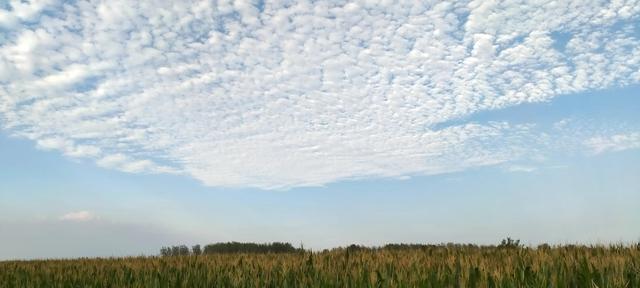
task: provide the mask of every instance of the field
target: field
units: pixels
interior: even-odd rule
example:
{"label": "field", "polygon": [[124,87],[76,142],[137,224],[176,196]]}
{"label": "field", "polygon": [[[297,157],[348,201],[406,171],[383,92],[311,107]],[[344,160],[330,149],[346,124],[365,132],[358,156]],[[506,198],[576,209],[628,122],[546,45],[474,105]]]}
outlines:
{"label": "field", "polygon": [[640,287],[640,246],[574,246],[552,247],[544,246],[536,248],[463,245],[448,245],[406,246],[402,245],[376,249],[356,247],[333,249],[320,252],[274,253],[220,253],[205,255],[64,260],[18,261],[0,262],[0,287],[6,287]]}

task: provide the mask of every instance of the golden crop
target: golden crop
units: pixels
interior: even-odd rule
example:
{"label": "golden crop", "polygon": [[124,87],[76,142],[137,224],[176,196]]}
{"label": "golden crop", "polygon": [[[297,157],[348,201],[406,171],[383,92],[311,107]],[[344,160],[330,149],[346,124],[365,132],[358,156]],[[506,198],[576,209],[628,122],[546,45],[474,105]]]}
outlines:
{"label": "golden crop", "polygon": [[640,251],[637,247],[615,246],[574,246],[506,249],[497,247],[481,247],[470,245],[440,245],[417,248],[395,249],[337,249],[319,252],[268,254],[220,254],[192,256],[60,260],[18,261],[0,262],[0,287],[546,287],[640,287]]}

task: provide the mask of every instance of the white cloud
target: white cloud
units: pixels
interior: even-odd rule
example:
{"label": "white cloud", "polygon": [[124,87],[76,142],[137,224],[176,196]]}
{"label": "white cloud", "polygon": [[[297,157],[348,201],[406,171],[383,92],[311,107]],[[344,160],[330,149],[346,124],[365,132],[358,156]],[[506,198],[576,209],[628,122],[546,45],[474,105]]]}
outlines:
{"label": "white cloud", "polygon": [[640,82],[640,40],[636,31],[640,5],[637,1],[596,2],[590,1],[552,1],[527,4],[495,1],[453,1],[434,4],[418,1],[358,1],[345,5],[332,1],[286,3],[237,1],[228,3],[190,2],[125,1],[60,3],[53,1],[26,3],[10,2],[11,9],[0,7],[0,75],[0,124],[11,133],[32,139],[42,148],[59,150],[68,156],[95,159],[99,166],[130,172],[163,172],[188,174],[211,186],[255,186],[264,188],[318,185],[347,178],[384,177],[439,173],[512,161],[526,156],[547,138],[531,135],[530,127],[505,123],[447,125],[474,113],[532,102],[547,101],[559,95]]}
{"label": "white cloud", "polygon": [[509,172],[533,172],[537,170],[537,167],[524,165],[510,165],[505,169]]}
{"label": "white cloud", "polygon": [[75,212],[72,212],[65,214],[59,218],[63,221],[68,221],[81,222],[90,221],[96,219],[96,218],[91,212],[87,211],[79,211]]}
{"label": "white cloud", "polygon": [[631,149],[635,149],[640,148],[640,133],[634,132],[635,133],[621,134],[610,135],[602,136],[597,136],[587,139],[584,143],[593,154],[600,154],[605,152],[614,151],[621,151]]}
{"label": "white cloud", "polygon": [[115,169],[120,170],[126,172],[135,173],[146,172],[169,173],[180,173],[173,168],[156,164],[155,162],[147,159],[140,160],[134,159],[126,155],[121,153],[107,155],[96,160],[96,164],[101,167]]}

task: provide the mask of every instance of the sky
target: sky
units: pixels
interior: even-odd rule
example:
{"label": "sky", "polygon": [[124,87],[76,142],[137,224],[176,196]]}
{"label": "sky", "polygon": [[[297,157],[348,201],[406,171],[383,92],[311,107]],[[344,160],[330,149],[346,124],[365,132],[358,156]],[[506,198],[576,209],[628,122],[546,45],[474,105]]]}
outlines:
{"label": "sky", "polygon": [[231,241],[271,242],[282,241],[318,250],[352,243],[378,245],[394,242],[429,243],[452,242],[490,244],[510,236],[530,245],[542,243],[627,243],[640,241],[640,37],[639,1],[286,1],[0,1],[0,259],[18,259],[157,254],[160,246]]}

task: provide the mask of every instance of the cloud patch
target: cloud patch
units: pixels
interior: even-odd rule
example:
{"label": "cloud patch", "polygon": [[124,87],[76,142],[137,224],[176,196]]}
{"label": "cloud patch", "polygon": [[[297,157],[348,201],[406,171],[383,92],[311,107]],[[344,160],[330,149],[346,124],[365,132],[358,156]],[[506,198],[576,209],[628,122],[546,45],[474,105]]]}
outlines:
{"label": "cloud patch", "polygon": [[553,99],[560,95],[640,82],[640,41],[637,27],[640,3],[631,0],[611,2],[551,1],[532,4],[477,1],[427,2],[403,1],[392,5],[386,1],[267,2],[261,5],[247,2],[207,2],[97,1],[62,3],[57,1],[11,2],[0,9],[0,125],[13,134],[34,140],[40,148],[58,150],[68,156],[94,159],[99,166],[135,173],[172,173],[189,175],[208,185],[274,188],[325,184],[343,179],[441,173],[518,160],[550,144],[544,132],[532,132],[532,125],[464,122],[446,126],[475,113]]}
{"label": "cloud patch", "polygon": [[621,151],[631,149],[640,148],[640,133],[634,132],[636,133],[620,134],[602,136],[598,136],[592,137],[584,141],[584,145],[594,154],[600,154],[605,152],[616,151]]}
{"label": "cloud patch", "polygon": [[507,167],[506,166],[506,171],[511,172],[517,172],[528,173],[533,172],[538,170],[538,168],[533,166],[521,165],[511,165]]}
{"label": "cloud patch", "polygon": [[72,212],[62,215],[59,219],[62,221],[83,222],[94,220],[96,219],[96,216],[92,213],[88,211],[78,211],[76,212]]}

